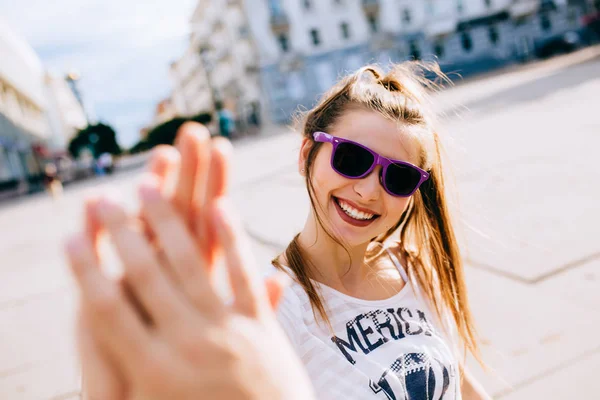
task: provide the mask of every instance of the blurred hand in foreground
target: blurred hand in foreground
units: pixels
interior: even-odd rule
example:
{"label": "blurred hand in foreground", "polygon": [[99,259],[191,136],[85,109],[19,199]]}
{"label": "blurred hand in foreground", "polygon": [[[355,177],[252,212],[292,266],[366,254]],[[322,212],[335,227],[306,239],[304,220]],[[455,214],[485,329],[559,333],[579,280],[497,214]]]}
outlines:
{"label": "blurred hand in foreground", "polygon": [[[300,362],[276,320],[273,311],[284,287],[282,276],[278,275],[265,283],[261,281],[251,261],[253,257],[241,225],[225,198],[229,148],[227,141],[212,143],[205,128],[195,125],[185,125],[178,139],[179,158],[168,148],[159,149],[153,157],[151,172],[140,188],[141,216],[130,216],[122,205],[106,198],[95,199],[86,205],[86,228],[68,242],[67,253],[72,271],[80,288],[80,350],[84,371],[84,384],[88,399],[222,399],[309,399],[313,396],[310,383]],[[101,231],[110,237],[123,264],[124,274],[120,281],[111,280],[101,272],[97,243]],[[234,298],[232,304],[225,304],[217,293],[211,274],[220,252],[225,259]],[[176,170],[180,170],[174,192],[170,187]]]}

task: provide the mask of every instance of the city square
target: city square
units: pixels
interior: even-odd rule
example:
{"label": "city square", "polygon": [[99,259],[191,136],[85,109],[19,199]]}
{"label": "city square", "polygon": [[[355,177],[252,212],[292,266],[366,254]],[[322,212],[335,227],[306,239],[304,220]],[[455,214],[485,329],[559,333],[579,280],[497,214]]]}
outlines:
{"label": "city square", "polygon": [[[466,267],[470,300],[480,332],[484,360],[490,368],[487,374],[471,360],[469,364],[488,392],[498,399],[592,399],[600,389],[600,382],[593,376],[600,365],[600,344],[596,334],[600,321],[597,309],[600,302],[600,207],[600,166],[597,153],[600,145],[600,118],[597,98],[600,91],[600,48],[592,47],[566,56],[504,70],[461,83],[436,95],[434,101],[441,114],[440,132],[445,139],[456,200],[454,211]],[[136,168],[66,186],[63,197],[54,200],[45,192],[0,203],[0,327],[0,398],[13,400],[78,399],[80,376],[76,359],[72,326],[77,294],[62,253],[64,238],[81,227],[82,200],[89,192],[114,190],[135,207],[135,186],[144,170]],[[283,249],[303,224],[309,204],[296,162],[301,137],[285,126],[276,126],[256,137],[236,140],[231,195],[242,216],[259,266],[268,269],[271,259]]]}

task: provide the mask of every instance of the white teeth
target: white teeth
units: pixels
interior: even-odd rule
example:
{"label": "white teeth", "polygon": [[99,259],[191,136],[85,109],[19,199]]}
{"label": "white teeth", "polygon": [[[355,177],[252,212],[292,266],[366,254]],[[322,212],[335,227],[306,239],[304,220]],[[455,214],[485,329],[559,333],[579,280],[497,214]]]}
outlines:
{"label": "white teeth", "polygon": [[366,213],[358,210],[353,207],[347,203],[343,201],[338,199],[338,203],[340,207],[344,210],[345,213],[351,217],[358,220],[369,220],[373,218],[375,214]]}

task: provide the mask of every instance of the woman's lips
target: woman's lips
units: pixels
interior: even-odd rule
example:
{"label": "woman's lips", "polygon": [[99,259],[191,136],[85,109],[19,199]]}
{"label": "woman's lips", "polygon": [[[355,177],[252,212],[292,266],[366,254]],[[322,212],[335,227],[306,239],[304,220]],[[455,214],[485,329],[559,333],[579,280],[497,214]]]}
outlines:
{"label": "woman's lips", "polygon": [[334,197],[332,197],[332,201],[338,213],[343,220],[348,223],[354,226],[360,227],[364,227],[369,225],[375,221],[379,216],[375,216],[375,217],[369,220],[358,220],[347,215],[344,210],[343,211]]}

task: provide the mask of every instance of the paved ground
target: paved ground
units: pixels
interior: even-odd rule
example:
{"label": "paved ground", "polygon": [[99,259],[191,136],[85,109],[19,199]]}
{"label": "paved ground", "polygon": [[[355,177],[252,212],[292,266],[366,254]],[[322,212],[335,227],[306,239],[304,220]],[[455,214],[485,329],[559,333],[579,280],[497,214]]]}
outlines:
{"label": "paved ground", "polygon": [[[438,105],[446,114],[443,132],[452,142],[448,152],[455,171],[460,230],[467,263],[467,276],[472,305],[482,334],[484,357],[494,372],[487,375],[475,369],[485,386],[497,399],[598,399],[600,384],[594,373],[600,366],[600,316],[597,311],[600,304],[600,185],[600,164],[596,161],[600,142],[600,62],[597,49],[465,84],[439,95]],[[129,171],[116,176],[72,186],[58,203],[43,195],[0,204],[0,398],[14,400],[77,398],[78,380],[71,329],[75,295],[61,256],[61,240],[77,227],[81,198],[87,190],[114,186],[133,204],[132,185],[139,177],[139,171]],[[295,166],[299,140],[295,134],[284,132],[251,141],[246,139],[237,143],[233,195],[255,244],[255,253],[261,265],[266,265],[302,225],[308,202]]]}

